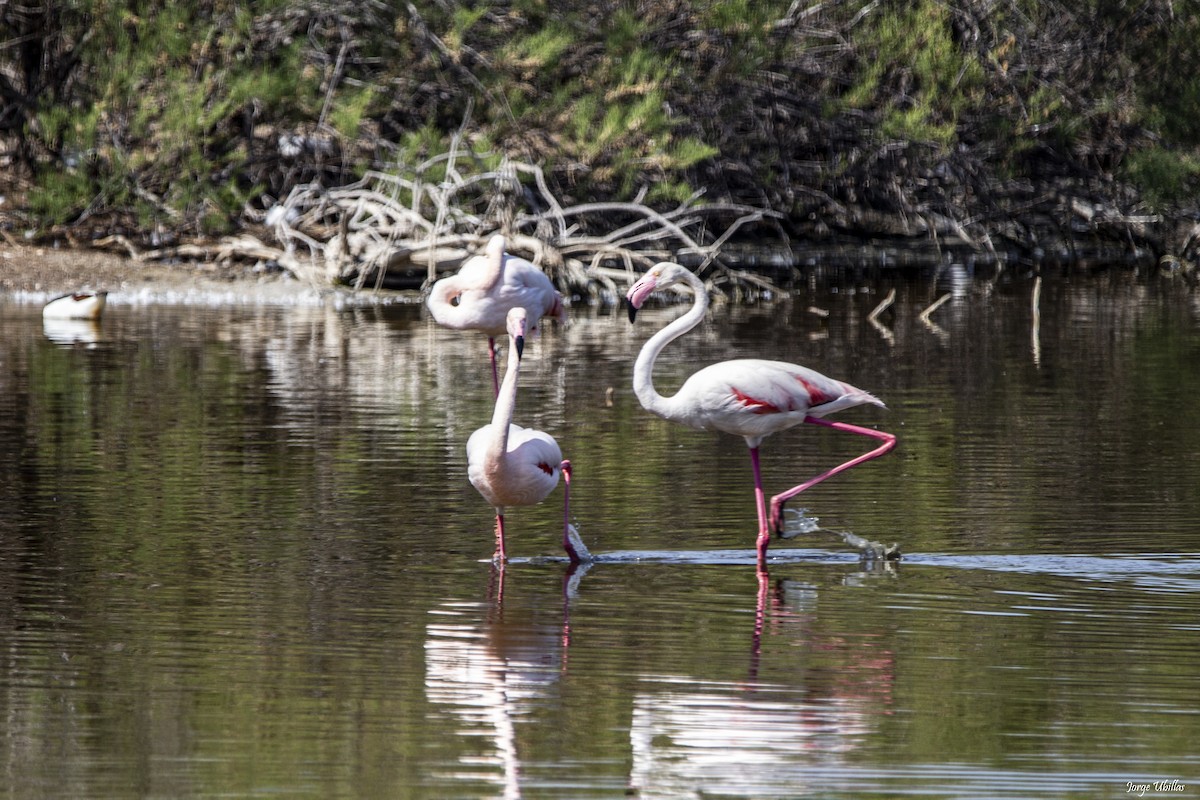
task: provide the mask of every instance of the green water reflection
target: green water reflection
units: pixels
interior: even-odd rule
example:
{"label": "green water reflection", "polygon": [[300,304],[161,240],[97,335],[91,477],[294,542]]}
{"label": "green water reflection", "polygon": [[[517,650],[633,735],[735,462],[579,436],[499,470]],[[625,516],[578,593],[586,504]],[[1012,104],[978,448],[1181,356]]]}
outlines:
{"label": "green water reflection", "polygon": [[[602,563],[570,576],[561,563],[516,563],[499,575],[489,568],[491,513],[465,479],[464,440],[491,415],[484,340],[434,328],[415,307],[217,309],[112,304],[100,328],[54,342],[32,306],[0,307],[0,714],[0,777],[8,797],[781,797],[928,794],[965,797],[1126,796],[1127,781],[1181,780],[1190,796],[1200,787],[1200,669],[1195,658],[1200,630],[1200,338],[1195,300],[1180,288],[1118,276],[1046,281],[1035,331],[1025,281],[974,284],[922,323],[917,315],[939,292],[929,282],[902,284],[881,332],[865,319],[888,285],[815,286],[784,305],[715,310],[709,323],[667,349],[657,378],[665,391],[703,363],[751,353],[804,363],[879,394],[890,410],[850,410],[845,418],[898,433],[896,452],[821,485],[800,503],[825,526],[901,543],[906,561],[865,569],[834,538],[808,534],[780,545],[802,555],[774,565],[763,581],[744,563]],[[672,426],[643,412],[629,389],[630,364],[639,344],[679,309],[647,310],[632,328],[621,314],[577,309],[575,324],[531,343],[522,375],[518,420],[554,433],[575,465],[574,520],[593,551],[750,550],[755,525],[745,444]],[[779,491],[859,451],[858,439],[819,429],[773,436],[762,450],[767,489]],[[512,513],[510,550],[522,557],[557,554],[558,493],[544,506]]]}

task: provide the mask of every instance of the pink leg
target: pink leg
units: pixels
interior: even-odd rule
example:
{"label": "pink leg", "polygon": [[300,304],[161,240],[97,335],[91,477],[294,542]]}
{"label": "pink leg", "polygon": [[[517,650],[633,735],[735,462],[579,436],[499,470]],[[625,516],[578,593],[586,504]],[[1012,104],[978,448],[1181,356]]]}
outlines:
{"label": "pink leg", "polygon": [[505,582],[505,564],[502,562],[493,562],[491,572],[488,589],[488,597],[490,601],[494,601],[495,608],[502,613]]}
{"label": "pink leg", "polygon": [[563,460],[560,466],[564,480],[564,513],[563,546],[568,555],[571,564],[576,565],[582,561],[571,541],[568,533],[569,525],[569,494],[572,471],[570,460]]}
{"label": "pink leg", "polygon": [[766,513],[765,496],[762,486],[758,447],[751,447],[750,451],[754,478],[756,507],[758,516],[759,530],[756,545],[760,570],[765,566],[766,553],[770,539],[770,530]]}
{"label": "pink leg", "polygon": [[[789,499],[832,476],[855,466],[883,455],[895,447],[896,437],[892,434],[842,422],[829,421],[821,418],[806,417],[805,422],[833,428],[839,430],[867,436],[880,440],[882,444],[875,449],[831,469],[791,489],[772,497],[770,520],[771,528],[776,531],[781,531],[783,526],[782,514],[784,505]],[[760,547],[760,553],[764,552],[766,548]]]}
{"label": "pink leg", "polygon": [[496,550],[493,557],[494,562],[500,564],[504,564],[507,559],[506,555],[504,525],[504,518],[502,513],[498,513],[496,519]]}
{"label": "pink leg", "polygon": [[489,356],[493,380],[494,396],[498,396],[499,387],[497,361],[494,337],[489,336],[488,341]]}
{"label": "pink leg", "polygon": [[751,661],[749,672],[749,679],[754,682],[758,676],[761,648],[761,643],[765,620],[766,599],[768,594],[769,582],[769,575],[766,568],[765,555],[760,558],[757,572],[758,588],[756,601],[755,620],[752,637]]}

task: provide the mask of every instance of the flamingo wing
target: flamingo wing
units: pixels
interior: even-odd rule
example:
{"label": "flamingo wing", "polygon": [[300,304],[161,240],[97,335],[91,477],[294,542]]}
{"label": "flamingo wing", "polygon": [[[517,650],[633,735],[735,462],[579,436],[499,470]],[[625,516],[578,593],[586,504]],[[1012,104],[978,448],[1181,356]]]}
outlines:
{"label": "flamingo wing", "polygon": [[501,294],[511,306],[523,306],[529,314],[532,327],[536,328],[540,318],[544,316],[554,317],[561,322],[565,321],[565,310],[562,304],[562,298],[547,275],[540,269],[527,260],[506,254],[504,266],[504,278]]}
{"label": "flamingo wing", "polygon": [[468,466],[468,477],[473,486],[495,507],[534,505],[542,501],[557,485],[563,459],[561,451],[555,439],[544,432],[510,424],[507,449],[502,455],[490,452],[495,436],[490,424],[475,431],[467,442]]}
{"label": "flamingo wing", "polygon": [[539,502],[554,489],[558,482],[563,457],[559,446],[554,438],[543,431],[515,426],[511,426],[509,437],[509,458],[522,478],[522,485],[531,495],[530,504]]}
{"label": "flamingo wing", "polygon": [[719,431],[756,439],[802,423],[807,416],[817,417],[864,403],[883,405],[870,394],[801,366],[784,362],[754,359],[739,359],[711,365],[693,374],[684,384],[673,400],[680,408],[681,415],[674,418],[698,428]]}

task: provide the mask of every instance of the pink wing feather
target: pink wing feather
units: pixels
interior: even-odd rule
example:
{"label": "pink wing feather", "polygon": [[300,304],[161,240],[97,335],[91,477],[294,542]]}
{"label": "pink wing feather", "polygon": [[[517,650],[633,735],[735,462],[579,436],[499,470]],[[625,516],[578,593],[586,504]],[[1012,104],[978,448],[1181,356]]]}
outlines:
{"label": "pink wing feather", "polygon": [[670,401],[681,412],[671,418],[700,429],[715,430],[751,438],[759,438],[799,424],[808,416],[817,417],[862,404],[884,405],[871,394],[807,368],[783,362],[755,359],[738,359],[711,365],[693,374]]}

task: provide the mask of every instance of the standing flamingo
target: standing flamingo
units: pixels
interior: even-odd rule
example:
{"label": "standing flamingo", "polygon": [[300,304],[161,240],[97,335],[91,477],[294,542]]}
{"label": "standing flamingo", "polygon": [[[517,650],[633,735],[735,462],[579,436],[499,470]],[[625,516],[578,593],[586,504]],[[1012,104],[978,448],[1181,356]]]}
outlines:
{"label": "standing flamingo", "polygon": [[557,486],[560,471],[564,479],[564,522],[563,545],[573,565],[583,560],[572,542],[569,521],[569,490],[571,475],[571,462],[564,460],[556,440],[545,432],[512,424],[517,390],[519,367],[525,339],[527,316],[525,309],[516,306],[507,313],[507,329],[510,339],[507,370],[497,395],[491,423],[476,430],[467,441],[468,476],[471,483],[496,510],[496,549],[493,560],[502,565],[506,560],[504,511],[507,506],[537,505]]}
{"label": "standing flamingo", "polygon": [[[743,436],[750,449],[759,526],[756,544],[760,567],[765,564],[771,530],[782,531],[783,505],[792,497],[835,474],[886,453],[894,447],[896,439],[893,434],[822,419],[825,415],[858,405],[869,404],[884,407],[883,403],[871,394],[807,368],[784,362],[755,359],[737,359],[710,365],[691,375],[672,398],[660,395],[653,386],[652,375],[655,360],[667,344],[701,323],[710,300],[703,283],[687,269],[670,261],[656,264],[630,288],[627,294],[631,322],[651,292],[682,282],[693,288],[694,300],[691,310],[662,329],[646,342],[635,361],[633,387],[642,407],[666,419],[704,430],[715,430]],[[804,422],[813,423],[882,440],[878,448],[833,468],[772,498],[770,516],[766,511],[759,464],[759,446],[764,437]]]}
{"label": "standing flamingo", "polygon": [[562,324],[567,320],[562,298],[544,272],[527,260],[505,253],[506,237],[498,234],[490,238],[483,256],[474,256],[466,261],[456,274],[435,282],[426,304],[436,321],[443,326],[459,330],[478,330],[487,334],[494,392],[499,392],[495,346],[495,337],[505,334],[507,312],[516,306],[526,309],[529,329],[535,331],[542,316],[553,316]]}

